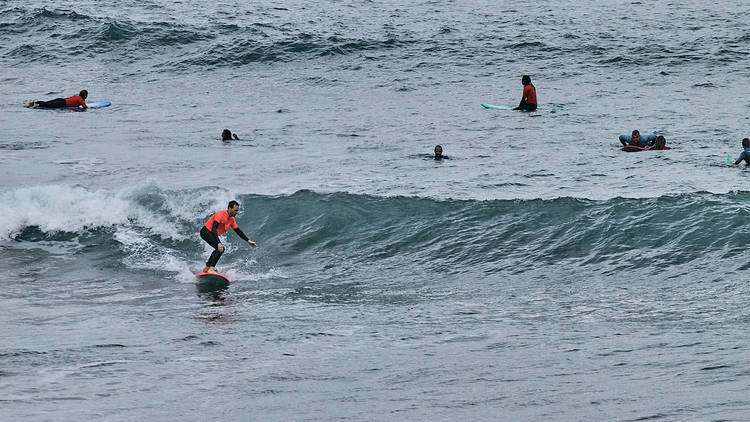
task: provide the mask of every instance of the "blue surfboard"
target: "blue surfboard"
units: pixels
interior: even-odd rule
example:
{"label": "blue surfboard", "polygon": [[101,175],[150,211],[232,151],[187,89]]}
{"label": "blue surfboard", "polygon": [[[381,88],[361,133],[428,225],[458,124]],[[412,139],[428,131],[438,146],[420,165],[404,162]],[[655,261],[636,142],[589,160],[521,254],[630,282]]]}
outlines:
{"label": "blue surfboard", "polygon": [[[88,108],[93,109],[101,108],[110,106],[112,103],[109,101],[105,101],[101,102],[95,102],[89,103],[87,104]],[[81,107],[64,107],[60,108],[40,107],[35,108],[38,110],[64,110],[77,109],[81,109]]]}

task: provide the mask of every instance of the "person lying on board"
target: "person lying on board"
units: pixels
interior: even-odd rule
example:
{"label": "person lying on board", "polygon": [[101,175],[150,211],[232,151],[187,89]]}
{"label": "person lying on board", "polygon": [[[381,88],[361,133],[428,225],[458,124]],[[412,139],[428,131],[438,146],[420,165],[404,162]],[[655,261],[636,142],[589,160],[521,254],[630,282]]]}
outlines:
{"label": "person lying on board", "polygon": [[522,75],[522,83],[524,86],[521,100],[518,107],[517,107],[512,110],[531,111],[535,111],[537,108],[537,104],[536,91],[534,86],[531,82],[531,79],[529,75]]}
{"label": "person lying on board", "polygon": [[25,104],[25,108],[37,108],[39,107],[50,108],[81,107],[83,109],[89,108],[88,107],[85,102],[88,94],[87,90],[81,90],[79,94],[66,98],[58,98],[47,101],[35,101]]}
{"label": "person lying on board", "polygon": [[239,228],[234,218],[237,214],[240,207],[238,202],[233,200],[228,203],[227,210],[222,210],[215,213],[208,219],[200,231],[200,237],[215,249],[210,256],[203,270],[204,273],[217,272],[215,267],[225,249],[219,237],[231,227],[237,234],[241,238],[254,248],[258,245],[249,239]]}
{"label": "person lying on board", "polygon": [[225,129],[222,131],[221,138],[222,136],[222,141],[225,141],[232,140],[232,138],[236,140],[240,140],[239,139],[236,133],[232,133],[229,129]]}
{"label": "person lying on board", "polygon": [[742,141],[743,152],[742,152],[737,160],[733,163],[733,167],[737,167],[744,159],[746,166],[750,166],[750,139],[744,138]]}
{"label": "person lying on board", "polygon": [[625,135],[620,135],[619,139],[623,146],[631,146],[646,147],[652,144],[656,139],[656,135],[652,134],[645,135],[641,136],[639,130],[633,130],[631,136]]}

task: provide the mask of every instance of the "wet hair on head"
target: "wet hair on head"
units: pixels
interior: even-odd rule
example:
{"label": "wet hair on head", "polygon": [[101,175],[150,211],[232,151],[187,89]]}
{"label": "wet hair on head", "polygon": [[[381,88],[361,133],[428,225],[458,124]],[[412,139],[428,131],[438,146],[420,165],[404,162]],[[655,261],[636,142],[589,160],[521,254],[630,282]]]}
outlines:
{"label": "wet hair on head", "polygon": [[531,83],[531,79],[529,75],[523,75],[522,78],[522,83],[525,84],[529,84]]}
{"label": "wet hair on head", "polygon": [[239,206],[239,203],[237,201],[233,200],[229,201],[227,208],[230,209],[234,207],[235,205]]}
{"label": "wet hair on head", "polygon": [[88,95],[88,91],[84,89],[79,92],[79,96],[80,96],[84,99],[86,99]]}
{"label": "wet hair on head", "polygon": [[657,150],[663,150],[665,147],[666,141],[664,136],[660,135],[655,139],[652,149]]}
{"label": "wet hair on head", "polygon": [[229,140],[232,138],[232,134],[230,130],[228,129],[224,129],[221,134],[222,140]]}
{"label": "wet hair on head", "polygon": [[750,139],[748,138],[743,138],[742,140],[742,144],[743,148],[750,148]]}
{"label": "wet hair on head", "polygon": [[640,135],[640,134],[639,130],[633,130],[631,134],[632,136],[639,135]]}

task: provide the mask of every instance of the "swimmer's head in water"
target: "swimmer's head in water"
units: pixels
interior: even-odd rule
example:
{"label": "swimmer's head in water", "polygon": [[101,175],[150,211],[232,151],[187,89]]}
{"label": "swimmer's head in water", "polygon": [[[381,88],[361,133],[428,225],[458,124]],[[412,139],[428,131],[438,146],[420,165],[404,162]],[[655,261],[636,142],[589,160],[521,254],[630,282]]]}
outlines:
{"label": "swimmer's head in water", "polygon": [[88,91],[86,90],[82,90],[79,92],[79,96],[85,100],[86,99],[88,95]]}
{"label": "swimmer's head in water", "polygon": [[652,149],[657,150],[663,150],[665,146],[666,142],[665,137],[661,135],[659,135],[655,140]]}
{"label": "swimmer's head in water", "polygon": [[529,75],[523,75],[522,78],[522,83],[523,85],[527,85],[531,83],[531,79]]}
{"label": "swimmer's head in water", "polygon": [[436,145],[434,149],[435,158],[437,159],[442,157],[442,154],[443,150],[441,145]]}
{"label": "swimmer's head in water", "polygon": [[743,139],[742,140],[742,144],[743,148],[750,148],[750,139],[746,138],[745,138]]}
{"label": "swimmer's head in water", "polygon": [[231,140],[232,136],[232,134],[230,130],[228,129],[224,129],[221,134],[222,140],[226,141],[227,140]]}

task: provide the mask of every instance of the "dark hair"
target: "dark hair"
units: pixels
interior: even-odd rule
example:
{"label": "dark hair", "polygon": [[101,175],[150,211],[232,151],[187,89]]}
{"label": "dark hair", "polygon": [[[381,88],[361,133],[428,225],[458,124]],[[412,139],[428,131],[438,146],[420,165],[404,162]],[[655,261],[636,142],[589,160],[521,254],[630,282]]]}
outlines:
{"label": "dark hair", "polygon": [[745,138],[743,139],[742,140],[742,144],[743,148],[750,148],[750,139],[746,138]]}
{"label": "dark hair", "polygon": [[632,136],[639,135],[640,135],[640,132],[636,129],[637,130],[633,130],[631,134]]}
{"label": "dark hair", "polygon": [[663,150],[665,147],[666,141],[664,136],[660,135],[655,139],[655,140],[653,145],[651,149],[656,150]]}
{"label": "dark hair", "polygon": [[224,129],[221,134],[222,140],[231,140],[232,136],[232,134],[230,130],[228,129]]}
{"label": "dark hair", "polygon": [[229,200],[228,207],[226,208],[230,209],[234,207],[235,205],[238,206],[239,206],[239,203],[237,201],[233,200],[231,200],[230,202]]}
{"label": "dark hair", "polygon": [[523,75],[522,78],[522,84],[526,85],[531,83],[531,79],[529,75]]}
{"label": "dark hair", "polygon": [[79,96],[81,96],[84,100],[86,99],[88,95],[88,91],[84,89],[79,92]]}

